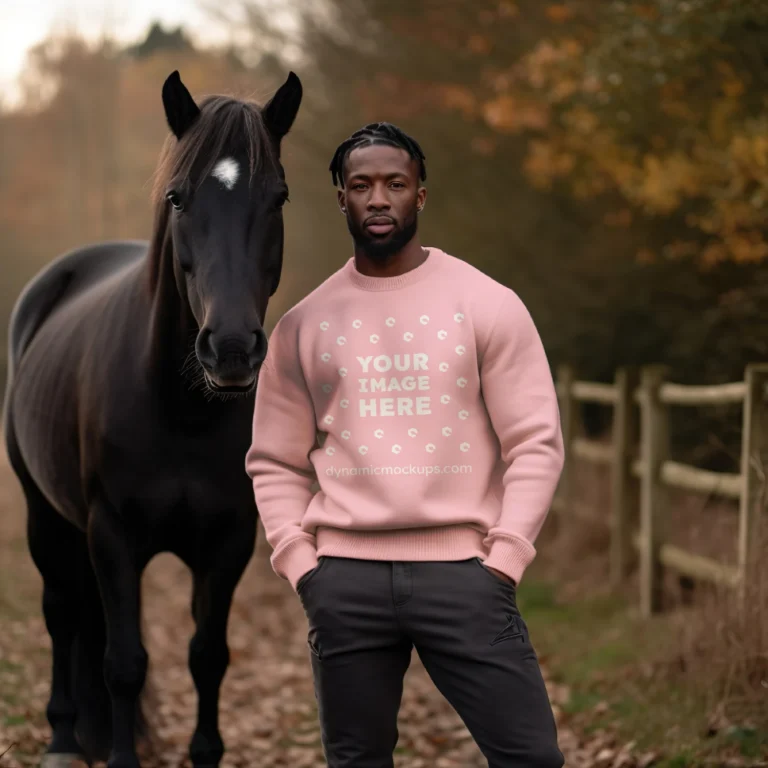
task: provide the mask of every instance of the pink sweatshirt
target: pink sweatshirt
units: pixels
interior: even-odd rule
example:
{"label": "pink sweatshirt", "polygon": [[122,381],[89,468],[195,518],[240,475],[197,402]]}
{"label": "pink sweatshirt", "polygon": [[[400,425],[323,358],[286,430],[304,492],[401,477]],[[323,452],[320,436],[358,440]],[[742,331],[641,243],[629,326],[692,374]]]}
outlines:
{"label": "pink sweatshirt", "polygon": [[535,555],[534,543],[550,507],[563,464],[563,449],[558,404],[546,354],[532,318],[516,294],[474,267],[433,247],[419,267],[397,277],[368,277],[357,271],[353,258],[280,318],[270,336],[268,353],[259,375],[253,422],[253,440],[245,460],[268,541],[272,547],[271,567],[293,585],[324,556],[385,560],[460,560],[476,557],[519,582]]}

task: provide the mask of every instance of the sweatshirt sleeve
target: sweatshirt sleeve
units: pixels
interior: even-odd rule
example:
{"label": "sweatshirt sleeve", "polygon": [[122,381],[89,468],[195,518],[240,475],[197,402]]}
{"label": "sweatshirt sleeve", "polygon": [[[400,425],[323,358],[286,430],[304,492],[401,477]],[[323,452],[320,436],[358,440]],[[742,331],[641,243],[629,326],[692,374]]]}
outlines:
{"label": "sweatshirt sleeve", "polygon": [[509,289],[496,316],[480,366],[481,386],[488,413],[500,443],[502,460],[506,466],[503,477],[504,490],[500,517],[489,530],[485,543],[490,550],[484,564],[510,576],[517,584],[535,556],[534,542],[546,518],[563,468],[564,452],[557,395],[543,344],[529,312],[517,295]]}
{"label": "sweatshirt sleeve", "polygon": [[252,424],[252,441],[245,459],[246,472],[252,481],[255,499],[268,541],[272,547],[271,564],[278,575],[288,580],[294,589],[301,576],[317,565],[315,535],[302,530],[302,520],[314,494],[311,487],[315,480],[315,473],[309,456],[317,441],[316,417],[299,359],[296,327],[284,315],[275,326],[269,340],[268,352],[259,374]]}

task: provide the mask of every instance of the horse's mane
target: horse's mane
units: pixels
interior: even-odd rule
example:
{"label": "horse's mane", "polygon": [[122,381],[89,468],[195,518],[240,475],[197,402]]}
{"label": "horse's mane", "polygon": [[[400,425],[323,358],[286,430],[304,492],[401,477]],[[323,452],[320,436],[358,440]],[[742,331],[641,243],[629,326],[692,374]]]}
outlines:
{"label": "horse's mane", "polygon": [[163,146],[152,191],[152,201],[154,205],[166,204],[164,199],[167,187],[171,180],[188,181],[194,174],[197,185],[204,180],[222,154],[245,150],[248,154],[251,176],[267,167],[276,170],[277,163],[271,139],[262,117],[262,107],[256,103],[222,95],[213,95],[205,98],[199,103],[200,113],[179,141],[170,133]]}
{"label": "horse's mane", "polygon": [[199,102],[200,114],[179,140],[170,132],[163,146],[155,173],[151,195],[155,223],[150,252],[150,290],[156,288],[163,251],[168,244],[170,205],[165,198],[169,183],[174,179],[180,183],[191,182],[198,187],[209,174],[215,164],[223,155],[239,153],[245,150],[248,156],[251,177],[262,171],[279,172],[279,161],[273,143],[262,116],[262,106],[254,102],[223,95],[211,95]]}

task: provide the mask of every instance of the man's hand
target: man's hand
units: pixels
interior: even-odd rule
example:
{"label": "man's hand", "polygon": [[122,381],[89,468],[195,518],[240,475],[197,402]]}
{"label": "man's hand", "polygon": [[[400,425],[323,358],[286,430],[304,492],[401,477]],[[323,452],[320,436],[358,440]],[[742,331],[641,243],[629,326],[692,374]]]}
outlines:
{"label": "man's hand", "polygon": [[504,573],[494,568],[488,566],[484,566],[499,578],[507,582],[513,584],[511,585],[516,586],[516,582],[510,577]]}

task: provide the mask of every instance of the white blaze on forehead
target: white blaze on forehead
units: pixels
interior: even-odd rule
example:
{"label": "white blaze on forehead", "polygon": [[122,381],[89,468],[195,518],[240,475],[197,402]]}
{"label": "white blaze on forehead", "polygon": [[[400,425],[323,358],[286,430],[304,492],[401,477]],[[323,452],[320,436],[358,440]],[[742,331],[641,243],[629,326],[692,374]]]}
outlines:
{"label": "white blaze on forehead", "polygon": [[211,175],[221,181],[228,190],[232,190],[239,176],[239,164],[232,158],[224,158],[218,162],[212,171]]}

